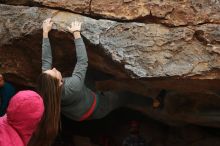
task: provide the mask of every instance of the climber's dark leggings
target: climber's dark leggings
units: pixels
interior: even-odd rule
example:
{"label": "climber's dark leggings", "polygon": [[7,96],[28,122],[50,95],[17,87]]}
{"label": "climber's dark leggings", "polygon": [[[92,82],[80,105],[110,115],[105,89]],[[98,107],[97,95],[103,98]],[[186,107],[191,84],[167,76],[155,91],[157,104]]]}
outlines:
{"label": "climber's dark leggings", "polygon": [[97,106],[94,112],[89,119],[99,119],[104,117],[112,111],[120,107],[128,107],[137,110],[140,108],[145,108],[152,106],[152,101],[153,101],[151,97],[146,97],[132,93],[128,92],[103,92],[103,94],[98,94],[97,97]]}

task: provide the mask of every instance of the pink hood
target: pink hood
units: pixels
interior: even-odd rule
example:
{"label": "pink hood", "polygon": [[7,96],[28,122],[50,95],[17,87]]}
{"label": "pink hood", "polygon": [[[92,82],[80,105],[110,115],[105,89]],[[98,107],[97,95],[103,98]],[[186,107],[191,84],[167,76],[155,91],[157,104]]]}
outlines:
{"label": "pink hood", "polygon": [[42,98],[36,92],[28,90],[24,90],[26,91],[21,91],[17,93],[17,94],[13,96],[9,104],[6,115],[4,117],[0,118],[0,146],[26,146],[31,136],[37,127],[40,121],[44,111],[44,106]]}

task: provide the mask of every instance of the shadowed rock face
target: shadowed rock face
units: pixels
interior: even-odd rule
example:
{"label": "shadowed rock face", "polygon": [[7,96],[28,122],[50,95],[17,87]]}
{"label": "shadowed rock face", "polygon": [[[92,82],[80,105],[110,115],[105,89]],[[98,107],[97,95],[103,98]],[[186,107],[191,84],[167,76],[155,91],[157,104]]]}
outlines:
{"label": "shadowed rock face", "polygon": [[[83,22],[82,29],[82,35],[86,44],[89,58],[89,67],[112,76],[106,81],[101,81],[97,83],[97,89],[102,90],[128,90],[146,96],[156,96],[161,89],[168,89],[168,93],[164,110],[156,111],[150,108],[143,109],[144,113],[153,118],[173,125],[185,123],[192,123],[196,124],[216,127],[220,127],[219,109],[220,107],[220,44],[220,35],[219,15],[217,7],[218,1],[208,2],[204,2],[200,7],[200,2],[192,1],[172,2],[166,1],[162,3],[156,2],[125,1],[121,3],[110,1],[106,2],[107,9],[100,6],[103,4],[94,0],[92,2],[86,1],[48,1],[38,1],[45,5],[58,8],[67,9],[79,13],[84,13],[93,16],[93,14],[108,18],[132,20],[150,15],[155,23],[145,24],[147,23],[127,22],[125,23],[102,19],[98,20],[68,12],[46,8],[32,7],[22,6],[0,5],[0,63],[1,65],[0,72],[5,73],[7,79],[21,85],[34,86],[36,78],[41,71],[41,51],[42,31],[41,26],[44,19],[51,17],[54,22],[53,30],[50,34],[50,39],[53,51],[53,60],[54,66],[60,70],[63,76],[69,76],[74,68],[75,61],[75,49],[73,43],[72,36],[66,32],[66,28],[73,20],[78,20]],[[138,8],[138,13],[132,13],[132,5],[140,7],[142,3],[143,10]],[[193,8],[193,13],[187,9],[193,4],[199,8]],[[115,16],[108,11],[115,9],[116,6],[119,11],[115,11]],[[181,27],[171,27],[163,25],[165,23],[173,26],[186,25]],[[184,15],[177,15],[181,11],[185,11]],[[11,1],[5,1],[7,4]],[[29,4],[25,2],[22,4]]]}
{"label": "shadowed rock face", "polygon": [[[105,118],[94,122],[78,123],[80,122],[71,123],[66,121],[62,122],[63,126],[63,130],[67,130],[69,134],[72,134],[72,137],[68,136],[74,141],[75,145],[82,145],[82,142],[86,146],[94,145],[95,146],[93,142],[95,141],[94,134],[98,137],[103,137],[103,135],[107,135],[106,138],[108,141],[110,146],[121,146],[124,139],[129,135],[129,131],[131,130],[131,126],[128,121],[135,119],[139,121],[140,125],[140,134],[146,141],[149,145],[158,146],[208,146],[208,145],[217,146],[220,144],[219,137],[219,129],[215,128],[211,128],[203,127],[192,125],[187,125],[176,127],[170,127],[151,119],[149,119],[145,116],[137,112],[126,110],[121,109],[114,112]],[[55,146],[61,146],[59,143]],[[84,136],[77,136],[82,135]],[[90,131],[90,133],[87,132]]]}

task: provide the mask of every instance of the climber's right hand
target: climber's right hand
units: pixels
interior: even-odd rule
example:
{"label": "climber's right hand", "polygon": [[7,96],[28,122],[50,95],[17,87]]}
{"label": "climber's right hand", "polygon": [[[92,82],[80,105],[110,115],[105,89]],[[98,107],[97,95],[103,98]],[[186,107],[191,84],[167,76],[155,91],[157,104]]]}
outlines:
{"label": "climber's right hand", "polygon": [[43,35],[46,37],[48,37],[48,33],[51,31],[53,23],[51,20],[51,18],[47,18],[47,19],[43,21],[43,26],[42,24],[43,28]]}

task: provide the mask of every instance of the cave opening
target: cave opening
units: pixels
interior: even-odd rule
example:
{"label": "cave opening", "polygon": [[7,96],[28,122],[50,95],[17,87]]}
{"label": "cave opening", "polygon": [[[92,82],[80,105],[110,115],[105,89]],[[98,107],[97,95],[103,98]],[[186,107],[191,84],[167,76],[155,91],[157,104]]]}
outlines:
{"label": "cave opening", "polygon": [[[146,115],[146,113],[141,113],[141,112],[126,108],[119,108],[108,115],[104,118],[97,120],[91,120],[80,122],[73,121],[69,119],[62,115],[61,120],[62,130],[57,137],[53,145],[54,146],[96,146],[121,146],[125,138],[129,135],[130,125],[130,121],[138,121],[140,124],[140,133],[145,139],[147,144],[151,146],[160,145],[172,145],[183,146],[188,145],[192,146],[196,145],[202,145],[206,146],[208,144],[218,145],[218,139],[220,135],[220,129],[215,127],[211,128],[210,126],[199,126],[196,124],[184,122],[180,122],[176,121],[173,123],[168,124],[162,120],[155,118],[152,114]],[[87,72],[86,79],[86,85],[95,90],[96,82],[115,79],[112,75],[103,72],[93,68],[89,67]],[[188,111],[190,107],[190,99],[184,98],[179,98],[179,103],[172,103],[183,107]],[[20,85],[15,83],[18,90],[29,89],[34,90],[34,87]],[[161,114],[160,111],[153,111],[154,115]],[[6,74],[6,78],[10,78],[11,74]],[[192,106],[196,103],[192,103],[191,102]],[[177,108],[176,110],[181,110]],[[208,110],[202,109],[206,111]]]}

